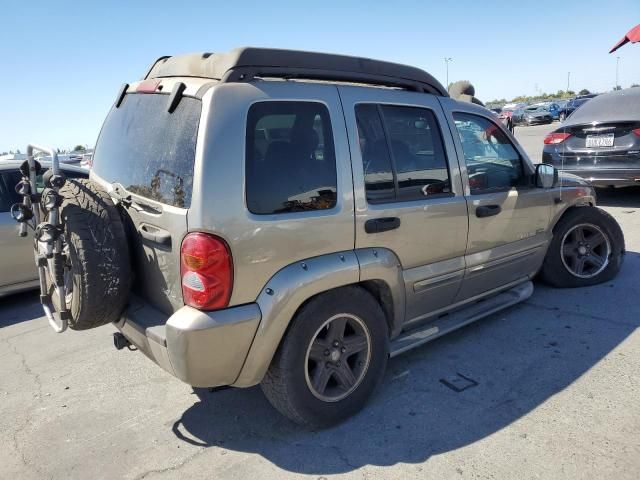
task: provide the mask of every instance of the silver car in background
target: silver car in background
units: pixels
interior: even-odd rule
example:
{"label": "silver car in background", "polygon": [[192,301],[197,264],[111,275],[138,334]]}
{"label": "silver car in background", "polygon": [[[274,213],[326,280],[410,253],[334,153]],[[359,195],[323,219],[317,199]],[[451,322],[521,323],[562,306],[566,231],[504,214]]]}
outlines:
{"label": "silver car in background", "polygon": [[543,106],[531,106],[525,108],[523,114],[521,123],[525,125],[529,125],[552,123],[553,119],[551,114],[548,109]]}
{"label": "silver car in background", "polygon": [[[0,297],[13,293],[39,287],[36,268],[34,263],[33,242],[33,237],[29,236],[21,238],[18,233],[20,226],[13,219],[10,212],[11,206],[22,201],[15,191],[15,185],[20,181],[21,175],[18,170],[22,162],[18,161],[0,162]],[[68,178],[88,178],[88,170],[69,165],[60,165]],[[43,167],[48,169],[48,163],[42,162]],[[38,181],[41,183],[41,176]]]}

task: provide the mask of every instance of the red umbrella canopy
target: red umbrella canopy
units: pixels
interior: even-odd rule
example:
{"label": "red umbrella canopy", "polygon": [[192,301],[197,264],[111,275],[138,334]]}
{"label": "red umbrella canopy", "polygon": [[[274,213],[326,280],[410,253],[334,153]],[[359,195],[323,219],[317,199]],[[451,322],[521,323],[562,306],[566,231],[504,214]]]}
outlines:
{"label": "red umbrella canopy", "polygon": [[633,43],[640,42],[640,24],[630,30],[615,46],[611,49],[609,53],[612,53],[622,46],[629,42]]}

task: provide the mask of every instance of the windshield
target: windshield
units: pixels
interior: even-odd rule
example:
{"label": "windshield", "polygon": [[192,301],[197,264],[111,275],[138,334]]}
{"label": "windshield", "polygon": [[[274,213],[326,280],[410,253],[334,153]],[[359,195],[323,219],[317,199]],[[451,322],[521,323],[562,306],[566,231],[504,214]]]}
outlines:
{"label": "windshield", "polygon": [[189,208],[191,200],[196,141],[201,107],[201,100],[184,96],[173,113],[167,111],[168,95],[154,94],[127,94],[118,108],[113,107],[106,119],[95,149],[93,165],[94,172],[106,181],[119,183],[128,191],[159,202],[182,208]]}

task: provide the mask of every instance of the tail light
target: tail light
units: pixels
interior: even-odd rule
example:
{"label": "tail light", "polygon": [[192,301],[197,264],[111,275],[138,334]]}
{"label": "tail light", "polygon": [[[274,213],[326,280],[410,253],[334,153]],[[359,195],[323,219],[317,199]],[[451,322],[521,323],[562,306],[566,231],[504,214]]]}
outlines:
{"label": "tail light", "polygon": [[572,135],[568,133],[549,133],[544,139],[544,144],[547,145],[554,145],[559,144],[563,142]]}
{"label": "tail light", "polygon": [[633,130],[632,130],[635,135],[640,137],[640,128],[638,128]]}
{"label": "tail light", "polygon": [[185,304],[201,310],[213,310],[223,308],[228,305],[233,286],[233,267],[232,256],[226,243],[218,237],[208,234],[198,232],[188,234],[183,241],[181,248],[181,272],[183,299]]}

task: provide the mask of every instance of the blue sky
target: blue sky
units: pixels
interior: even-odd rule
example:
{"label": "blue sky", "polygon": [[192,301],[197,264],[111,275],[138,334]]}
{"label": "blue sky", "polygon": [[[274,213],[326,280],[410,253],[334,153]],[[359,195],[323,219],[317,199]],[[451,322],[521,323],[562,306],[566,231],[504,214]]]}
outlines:
{"label": "blue sky", "polygon": [[[563,0],[551,1],[397,1],[380,3],[324,0],[320,2],[236,1],[232,2],[198,1],[25,1],[3,0],[0,18],[0,151],[22,149],[31,141],[67,149],[79,143],[93,145],[103,120],[121,84],[139,78],[154,59],[162,55],[199,51],[222,51],[245,45],[303,49],[358,55],[411,64],[425,69],[445,84],[444,56],[451,57],[449,80],[470,79],[475,85],[478,98],[485,100],[566,88],[567,72],[571,71],[571,89],[610,90],[615,82],[615,56],[607,53],[611,46],[640,20],[640,0],[610,0],[605,3]],[[640,81],[640,43],[620,48],[620,82],[624,88]]]}

